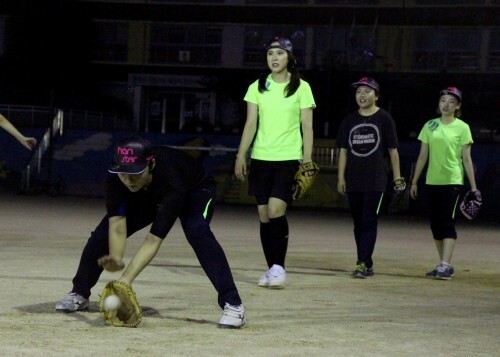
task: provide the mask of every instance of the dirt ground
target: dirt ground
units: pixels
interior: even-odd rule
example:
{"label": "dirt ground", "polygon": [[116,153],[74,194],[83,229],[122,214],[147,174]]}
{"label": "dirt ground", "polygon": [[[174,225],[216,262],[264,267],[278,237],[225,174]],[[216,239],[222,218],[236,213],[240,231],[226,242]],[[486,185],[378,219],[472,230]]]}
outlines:
{"label": "dirt ground", "polygon": [[[258,221],[254,207],[218,206],[211,226],[225,251],[247,311],[247,327],[240,330],[222,330],[215,327],[221,315],[215,291],[204,274],[177,223],[162,246],[158,255],[133,284],[144,311],[144,320],[137,329],[105,327],[95,303],[106,282],[120,275],[105,272],[93,291],[90,311],[67,314],[54,312],[55,303],[70,290],[82,249],[92,230],[104,214],[104,203],[102,199],[36,197],[20,196],[5,192],[0,195],[0,356],[80,356],[97,355],[122,356],[500,356],[500,279],[499,264],[500,230],[497,224],[473,224],[462,219],[458,224],[459,239],[454,257],[455,277],[450,281],[436,281],[422,276],[437,264],[437,255],[426,220],[418,217],[381,216],[378,240],[374,257],[376,276],[370,279],[354,279],[349,276],[355,262],[355,248],[350,217],[347,213],[295,210],[289,212],[290,242],[287,260],[288,287],[280,291],[258,288],[256,282],[266,269],[258,235]],[[145,229],[128,239],[126,261],[130,260],[145,235]]]}

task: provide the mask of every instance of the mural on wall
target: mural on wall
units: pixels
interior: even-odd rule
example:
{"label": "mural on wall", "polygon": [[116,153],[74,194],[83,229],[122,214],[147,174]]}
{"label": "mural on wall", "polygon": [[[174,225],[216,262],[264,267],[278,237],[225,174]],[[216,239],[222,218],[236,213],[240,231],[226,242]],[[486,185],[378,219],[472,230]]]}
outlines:
{"label": "mural on wall", "polygon": [[[110,150],[115,141],[131,133],[128,132],[101,132],[69,130],[54,143],[53,156],[50,165],[46,164],[43,172],[35,178],[42,186],[31,194],[44,193],[45,187],[50,195],[54,189],[59,194],[79,196],[104,197],[104,182],[112,156]],[[233,178],[233,166],[236,149],[239,143],[239,136],[178,134],[140,134],[156,145],[165,145],[183,148],[189,153],[200,160],[214,176],[218,185],[218,199],[220,203],[255,205],[254,197],[248,195],[248,181],[241,182]],[[476,179],[484,197],[482,214],[484,218],[496,220],[500,219],[499,214],[500,161],[499,146],[474,144],[473,157],[477,174]],[[328,208],[348,209],[346,197],[337,193],[337,170],[334,164],[325,163],[321,166],[321,171],[313,186],[300,201],[292,202],[292,207]],[[0,151],[0,186],[15,193],[20,184],[20,173],[29,157],[29,152],[18,145],[4,145]],[[409,173],[411,164],[418,155],[419,145],[415,143],[401,143],[401,171]],[[422,214],[425,209],[425,192],[422,192],[422,199],[418,201],[410,200],[399,200],[397,213]],[[384,205],[389,212],[390,195]],[[51,170],[50,174],[46,172],[47,167]]]}

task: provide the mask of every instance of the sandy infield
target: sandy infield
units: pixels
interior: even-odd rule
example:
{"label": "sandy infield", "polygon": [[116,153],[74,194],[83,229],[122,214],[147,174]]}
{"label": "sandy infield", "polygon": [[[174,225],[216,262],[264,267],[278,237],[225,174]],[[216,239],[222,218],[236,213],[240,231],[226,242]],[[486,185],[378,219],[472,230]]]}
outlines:
{"label": "sandy infield", "polygon": [[[419,217],[380,216],[379,235],[374,257],[376,276],[368,280],[354,279],[349,276],[355,262],[355,249],[350,216],[345,212],[301,210],[293,209],[289,211],[290,239],[287,261],[288,287],[280,291],[256,287],[256,282],[266,269],[258,235],[258,221],[255,206],[218,206],[211,225],[227,256],[247,311],[247,327],[240,330],[222,330],[215,327],[222,313],[216,302],[216,293],[201,269],[177,222],[150,266],[137,278],[133,285],[144,312],[143,322],[137,329],[105,327],[95,303],[106,282],[120,276],[105,272],[94,289],[90,311],[67,314],[54,312],[55,303],[69,291],[83,246],[104,213],[104,200],[72,197],[19,196],[3,192],[0,196],[0,356],[81,356],[98,355],[123,356],[500,356],[500,280],[499,276],[500,226],[491,224],[472,224],[462,219],[458,225],[459,239],[454,257],[455,277],[450,281],[437,281],[424,278],[425,273],[436,265],[438,259],[426,220]],[[145,236],[145,229],[129,238],[126,256],[127,263]]]}

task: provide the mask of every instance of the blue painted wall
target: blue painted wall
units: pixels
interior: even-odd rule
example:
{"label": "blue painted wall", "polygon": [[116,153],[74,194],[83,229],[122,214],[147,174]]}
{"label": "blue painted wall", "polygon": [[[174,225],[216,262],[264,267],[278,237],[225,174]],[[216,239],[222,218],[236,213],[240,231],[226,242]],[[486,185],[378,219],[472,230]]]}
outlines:
{"label": "blue painted wall", "polygon": [[[66,131],[63,136],[56,140],[53,151],[51,183],[61,182],[62,194],[101,197],[104,193],[103,181],[111,161],[111,149],[116,141],[129,134],[124,132],[78,131]],[[472,152],[473,160],[476,167],[476,179],[484,198],[482,217],[500,222],[500,145],[474,144]],[[246,186],[235,187],[231,180],[231,167],[235,152],[195,152],[205,165],[216,177],[219,184],[219,193],[225,197],[219,197],[223,201],[234,203],[254,204],[253,199],[246,196]],[[5,132],[0,130],[0,187],[14,191],[20,187],[20,173],[32,154]],[[160,134],[141,134],[153,143],[161,145],[176,145],[181,146],[191,141],[193,146],[214,146],[226,148],[238,148],[240,137],[234,136],[183,134],[170,135]],[[344,203],[336,199],[325,200],[325,195],[335,196],[336,174],[325,169],[324,178],[333,182],[325,182],[322,188],[317,187],[317,193],[313,190],[300,206],[315,206],[315,200],[318,207],[345,207]],[[416,142],[408,143],[401,143],[400,152],[402,172],[406,177],[409,173],[411,165],[417,158],[420,144]],[[410,201],[410,211],[414,213],[423,213],[426,192],[422,192],[423,198],[420,202]],[[43,130],[27,129],[23,130],[23,134],[42,138]],[[45,170],[38,179],[48,184],[49,177]],[[423,172],[421,179],[422,184],[425,176]]]}

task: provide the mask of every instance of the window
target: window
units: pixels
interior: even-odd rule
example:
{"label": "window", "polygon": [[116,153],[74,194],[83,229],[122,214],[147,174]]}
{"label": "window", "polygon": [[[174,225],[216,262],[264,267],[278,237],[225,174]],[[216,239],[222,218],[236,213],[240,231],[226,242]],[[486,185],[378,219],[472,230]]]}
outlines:
{"label": "window", "polygon": [[163,24],[152,24],[151,27],[149,52],[150,56],[149,63],[162,63],[167,64],[171,63],[184,64],[219,65],[221,61],[222,35],[222,29],[213,27],[174,26]]}
{"label": "window", "polygon": [[485,0],[417,0],[415,4],[424,5],[457,5],[462,4],[466,5],[483,4],[485,3]]}
{"label": "window", "polygon": [[500,71],[500,29],[496,28],[497,29],[492,30],[490,36],[488,63],[487,65],[489,70]]}
{"label": "window", "polygon": [[372,27],[364,26],[351,27],[343,26],[341,27],[336,27],[332,30],[327,27],[317,28],[315,32],[313,58],[316,66],[320,67],[325,66],[327,67],[332,66],[341,69],[346,67],[361,70],[370,70],[375,66],[376,48],[376,32]]}
{"label": "window", "polygon": [[94,60],[100,61],[127,62],[128,38],[128,25],[124,22],[97,22],[95,25]]}
{"label": "window", "polygon": [[479,69],[479,63],[481,40],[481,31],[474,29],[447,29],[423,28],[415,30],[413,68],[416,69],[438,71],[446,69],[447,70],[470,71]]}
{"label": "window", "polygon": [[[192,4],[207,4],[220,3],[224,3],[225,0],[183,0],[182,3],[183,5]],[[178,4],[180,0],[149,0],[150,3],[171,3]],[[144,0],[141,1],[144,2]]]}
{"label": "window", "polygon": [[377,3],[377,1],[373,0],[314,0],[315,4],[322,5],[350,5],[348,6],[357,5],[373,5]]}
{"label": "window", "polygon": [[246,0],[246,4],[255,4],[268,5],[281,4],[285,5],[294,4],[308,4],[308,0]]}

